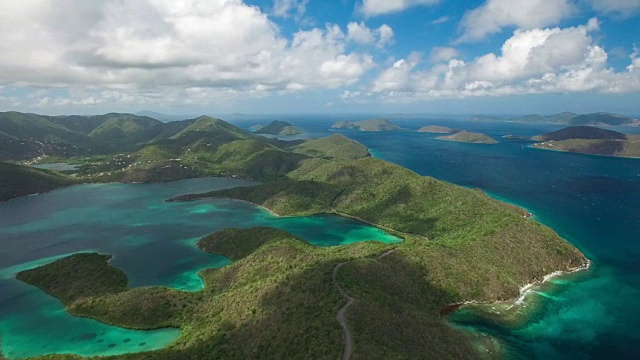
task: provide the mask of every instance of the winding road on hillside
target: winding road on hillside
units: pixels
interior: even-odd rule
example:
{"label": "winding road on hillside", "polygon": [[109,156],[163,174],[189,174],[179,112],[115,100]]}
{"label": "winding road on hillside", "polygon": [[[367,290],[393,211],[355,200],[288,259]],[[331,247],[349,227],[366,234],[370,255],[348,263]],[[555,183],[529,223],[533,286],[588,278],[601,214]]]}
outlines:
{"label": "winding road on hillside", "polygon": [[[338,310],[336,318],[342,328],[345,345],[344,347],[342,359],[345,360],[350,360],[352,352],[353,342],[352,337],[352,333],[347,324],[345,315],[348,308],[350,306],[356,301],[347,294],[345,290],[338,284],[336,277],[338,270],[349,262],[343,262],[336,265],[333,270],[332,278],[335,286],[343,297],[348,302]],[[392,249],[380,255],[377,259],[383,258],[395,252],[398,249]]]}

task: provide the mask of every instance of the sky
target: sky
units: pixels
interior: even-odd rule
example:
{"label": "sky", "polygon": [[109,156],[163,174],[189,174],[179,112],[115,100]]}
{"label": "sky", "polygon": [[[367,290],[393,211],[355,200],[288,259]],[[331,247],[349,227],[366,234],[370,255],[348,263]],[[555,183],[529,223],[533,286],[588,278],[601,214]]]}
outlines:
{"label": "sky", "polygon": [[90,114],[149,110],[170,114],[368,113],[465,114],[508,114],[605,111],[640,116],[640,0],[213,0],[22,0],[0,2],[0,111],[20,111],[47,114]]}

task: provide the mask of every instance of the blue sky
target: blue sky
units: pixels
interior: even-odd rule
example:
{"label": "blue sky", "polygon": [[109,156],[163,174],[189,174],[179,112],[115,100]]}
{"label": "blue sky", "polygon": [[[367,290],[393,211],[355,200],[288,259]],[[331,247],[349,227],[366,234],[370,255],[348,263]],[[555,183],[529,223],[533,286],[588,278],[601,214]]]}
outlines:
{"label": "blue sky", "polygon": [[276,113],[367,113],[500,114],[608,111],[640,116],[640,0],[480,0],[458,1],[436,0],[141,0],[137,1],[25,0],[0,4],[0,109],[52,114],[151,110],[173,114]]}

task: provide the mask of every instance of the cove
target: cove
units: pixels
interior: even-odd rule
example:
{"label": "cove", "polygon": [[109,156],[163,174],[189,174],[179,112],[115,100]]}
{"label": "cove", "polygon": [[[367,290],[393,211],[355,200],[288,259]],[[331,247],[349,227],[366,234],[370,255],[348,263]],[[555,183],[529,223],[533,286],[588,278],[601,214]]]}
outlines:
{"label": "cove", "polygon": [[110,263],[126,272],[131,287],[148,286],[166,286],[187,291],[199,291],[204,285],[198,273],[201,269],[221,267],[231,263],[226,257],[207,254],[196,248],[195,242],[203,236],[229,227],[244,228],[259,226],[270,226],[286,230],[317,246],[334,246],[372,240],[393,243],[401,240],[381,230],[353,220],[331,215],[303,217],[277,217],[265,210],[247,203],[229,200],[206,200],[179,203],[163,201],[178,195],[216,190],[239,186],[251,186],[258,183],[236,179],[206,178],[159,184],[98,184],[74,186],[41,195],[22,198],[0,204],[0,339],[4,356],[13,359],[50,354],[68,353],[84,356],[104,356],[154,350],[168,346],[180,336],[179,329],[164,329],[152,331],[133,331],[69,315],[59,301],[15,279],[16,272],[42,265],[76,252],[96,252],[114,255]]}

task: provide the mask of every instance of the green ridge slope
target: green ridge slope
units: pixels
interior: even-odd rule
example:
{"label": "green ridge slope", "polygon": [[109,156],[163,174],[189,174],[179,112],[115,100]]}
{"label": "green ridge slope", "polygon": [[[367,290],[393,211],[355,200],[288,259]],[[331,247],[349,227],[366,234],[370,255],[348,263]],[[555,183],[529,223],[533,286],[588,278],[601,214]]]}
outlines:
{"label": "green ridge slope", "polygon": [[66,186],[77,183],[74,179],[54,171],[37,169],[13,164],[0,162],[0,201],[3,201],[22,196],[47,192],[57,188]]}
{"label": "green ridge slope", "polygon": [[344,136],[339,134],[335,134],[328,137],[304,142],[304,143],[293,148],[293,151],[313,157],[332,159],[355,159],[370,156],[368,148],[363,145]]}
{"label": "green ridge slope", "polygon": [[159,136],[162,132],[163,124],[159,121],[154,119],[127,114],[115,114],[100,125],[91,131],[88,136],[99,142],[113,145],[120,144],[134,144],[145,143]]}
{"label": "green ridge slope", "polygon": [[237,198],[266,207],[281,215],[305,215],[321,213],[333,213],[358,219],[404,236],[407,241],[399,249],[407,248],[407,256],[432,269],[433,281],[452,293],[458,294],[461,301],[473,299],[490,301],[515,297],[520,287],[556,270],[567,270],[582,265],[585,260],[581,253],[558,237],[553,231],[526,217],[526,211],[489,198],[481,191],[467,189],[416,174],[399,166],[374,158],[347,161],[308,160],[298,169],[288,174],[288,178],[250,188],[236,188],[204,194],[179,197],[175,200],[186,200],[205,197]]}
{"label": "green ridge slope", "polygon": [[91,176],[93,181],[149,182],[178,180],[186,178],[210,176],[236,176],[246,178],[267,180],[279,177],[296,168],[299,162],[309,157],[303,155],[286,151],[274,145],[268,140],[245,131],[221,120],[204,116],[187,122],[185,127],[171,137],[157,141],[126,157],[111,161],[111,166],[104,166],[104,161],[100,158],[95,165],[87,166],[82,175]]}

